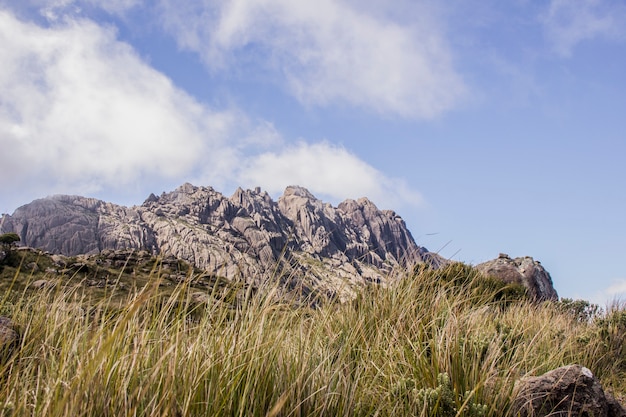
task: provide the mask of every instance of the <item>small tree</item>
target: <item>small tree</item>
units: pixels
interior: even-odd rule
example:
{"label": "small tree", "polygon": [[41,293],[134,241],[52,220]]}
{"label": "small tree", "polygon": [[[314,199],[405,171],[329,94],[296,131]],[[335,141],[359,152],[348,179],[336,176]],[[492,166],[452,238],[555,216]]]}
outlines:
{"label": "small tree", "polygon": [[14,233],[7,233],[0,235],[0,244],[5,247],[10,247],[21,240],[18,234]]}

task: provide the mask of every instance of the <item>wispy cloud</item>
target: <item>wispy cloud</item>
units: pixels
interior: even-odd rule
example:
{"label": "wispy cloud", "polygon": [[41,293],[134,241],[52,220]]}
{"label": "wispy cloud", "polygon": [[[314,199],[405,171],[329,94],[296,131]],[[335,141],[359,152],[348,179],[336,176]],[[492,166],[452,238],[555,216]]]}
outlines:
{"label": "wispy cloud", "polygon": [[403,203],[418,203],[417,194],[399,181],[393,181],[345,149],[326,143],[311,144],[304,142],[291,147],[269,121],[254,121],[237,109],[214,110],[179,89],[165,76],[147,65],[129,45],[118,40],[114,29],[102,27],[89,19],[64,18],[47,28],[23,21],[6,11],[0,11],[0,92],[0,180],[2,208],[54,193],[128,195],[128,189],[161,191],[164,183],[181,183],[189,180],[212,186],[257,185],[273,191],[292,183],[310,187],[313,191],[341,199],[349,196],[392,197]]}
{"label": "wispy cloud", "polygon": [[620,280],[615,280],[612,285],[609,286],[604,292],[607,296],[611,297],[615,297],[619,296],[626,297],[626,279],[618,279]]}
{"label": "wispy cloud", "polygon": [[590,301],[597,304],[601,306],[605,306],[610,305],[617,300],[626,301],[626,281],[625,277],[620,279],[616,279],[607,287],[597,292],[591,297]]}
{"label": "wispy cloud", "polygon": [[105,1],[95,0],[22,0],[22,7],[34,9],[38,10],[39,14],[52,22],[70,15],[78,16],[83,14],[83,9],[98,9],[103,10],[108,13],[122,15],[131,9],[144,4],[145,0],[109,0]]}
{"label": "wispy cloud", "polygon": [[296,2],[289,0],[269,0],[185,1],[161,0],[162,14],[165,25],[183,47],[199,53],[212,71],[231,70],[236,67],[241,71],[266,71],[272,73],[277,83],[286,82],[285,89],[306,105],[327,106],[339,103],[362,108],[382,114],[414,118],[429,118],[434,117],[454,107],[464,94],[465,87],[461,78],[454,68],[450,50],[435,18],[421,2],[414,2],[412,7],[433,18],[421,18],[418,24],[411,25],[385,19],[384,14],[362,7],[355,3],[333,0],[321,0],[313,2]]}
{"label": "wispy cloud", "polygon": [[614,40],[626,40],[626,3],[603,0],[552,0],[546,13],[542,16],[545,32],[556,53],[564,57],[570,56],[574,48],[581,42],[598,38]]}
{"label": "wispy cloud", "polygon": [[389,178],[344,148],[325,142],[310,144],[302,142],[277,151],[263,153],[246,161],[246,165],[240,173],[240,183],[249,186],[263,184],[266,189],[273,193],[281,192],[286,186],[294,184],[304,185],[316,195],[327,196],[335,200],[339,200],[366,196],[387,208],[396,207],[402,204],[419,205],[423,202],[421,196],[400,179]]}

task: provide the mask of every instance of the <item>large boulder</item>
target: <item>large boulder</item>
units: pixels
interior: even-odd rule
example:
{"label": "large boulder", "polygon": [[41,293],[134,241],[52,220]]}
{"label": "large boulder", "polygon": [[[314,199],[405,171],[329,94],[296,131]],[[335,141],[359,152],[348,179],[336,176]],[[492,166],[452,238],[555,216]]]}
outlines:
{"label": "large boulder", "polygon": [[590,370],[580,365],[569,365],[548,372],[540,376],[524,378],[518,382],[516,396],[513,402],[512,416],[519,417],[543,417],[547,416],[556,417],[576,416],[587,417],[626,417],[626,411],[610,394],[605,393],[599,381]]}
{"label": "large boulder", "polygon": [[529,295],[534,299],[538,301],[558,300],[558,295],[553,286],[552,280],[549,273],[543,267],[540,262],[536,261],[531,257],[520,257],[512,259],[507,254],[500,254],[498,258],[477,265],[476,269],[486,275],[498,278],[507,283],[523,285],[526,288]]}

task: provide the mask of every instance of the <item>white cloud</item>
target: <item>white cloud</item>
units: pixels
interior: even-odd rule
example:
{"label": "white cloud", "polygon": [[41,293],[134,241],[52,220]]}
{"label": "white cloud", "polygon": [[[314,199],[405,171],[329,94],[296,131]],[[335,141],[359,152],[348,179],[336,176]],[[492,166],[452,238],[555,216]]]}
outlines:
{"label": "white cloud", "polygon": [[170,80],[143,63],[129,46],[116,40],[114,30],[102,28],[87,20],[80,20],[47,29],[18,20],[8,12],[0,12],[0,98],[0,185],[5,192],[27,189],[31,192],[72,190],[76,192],[92,192],[105,187],[122,189],[140,179],[156,182],[165,178],[180,178],[196,168],[201,160],[209,167],[228,151],[226,142],[235,122],[233,113],[212,111],[173,86]]}
{"label": "white cloud", "polygon": [[[422,18],[415,25],[401,24],[386,18],[383,13],[375,13],[376,7],[360,8],[358,4],[335,0],[320,0],[313,2],[296,2],[289,0],[226,0],[183,1],[161,0],[162,14],[165,25],[174,35],[182,47],[198,52],[213,71],[230,70],[236,67],[243,71],[273,71],[278,82],[286,81],[288,91],[305,104],[326,106],[337,102],[363,108],[383,114],[427,118],[434,117],[455,106],[465,92],[463,82],[453,68],[451,54],[435,18]],[[424,15],[431,16],[430,11],[421,1],[412,6]]]}
{"label": "white cloud", "polygon": [[401,180],[389,178],[342,147],[323,142],[312,144],[301,142],[274,152],[267,152],[248,160],[238,176],[242,184],[251,187],[260,184],[271,193],[281,193],[288,185],[297,184],[307,188],[316,195],[327,196],[338,201],[348,198],[368,197],[381,206],[387,208],[396,207],[401,204],[419,205],[422,201],[421,196],[410,188]]}
{"label": "white cloud", "polygon": [[565,57],[570,56],[573,50],[579,43],[596,38],[601,38],[615,40],[626,40],[626,5],[622,2],[616,2],[604,0],[552,0],[547,12],[542,18],[546,34],[556,53]]}
{"label": "white cloud", "polygon": [[117,40],[114,29],[101,27],[89,20],[64,18],[62,23],[46,28],[22,21],[6,11],[0,11],[0,150],[0,209],[4,210],[39,197],[55,193],[122,195],[127,196],[135,190],[163,191],[164,184],[178,184],[187,181],[218,187],[238,185],[258,185],[276,193],[292,183],[310,187],[313,192],[338,198],[367,196],[392,208],[394,202],[419,204],[419,196],[402,182],[390,179],[345,149],[327,143],[288,145],[271,123],[264,121],[252,121],[238,110],[217,111],[209,108],[174,86],[169,79],[143,62],[129,45]]}

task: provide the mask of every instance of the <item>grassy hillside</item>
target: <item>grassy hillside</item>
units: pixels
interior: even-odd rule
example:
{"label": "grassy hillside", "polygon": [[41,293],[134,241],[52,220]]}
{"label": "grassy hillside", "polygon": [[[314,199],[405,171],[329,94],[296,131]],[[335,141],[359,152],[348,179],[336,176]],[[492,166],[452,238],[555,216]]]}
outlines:
{"label": "grassy hillside", "polygon": [[188,271],[187,278],[172,286],[157,259],[153,266],[142,273],[118,272],[125,283],[133,277],[146,285],[106,286],[97,295],[89,285],[56,285],[33,291],[25,280],[41,278],[34,272],[5,266],[0,314],[11,317],[20,327],[22,338],[17,354],[3,357],[0,366],[0,416],[137,416],[142,415],[335,416],[504,416],[509,408],[516,380],[527,374],[538,374],[566,364],[578,363],[588,367],[619,397],[626,393],[626,311],[623,306],[598,315],[583,302],[533,304],[526,300],[521,290],[482,277],[469,267],[458,263],[438,271],[423,269],[410,272],[390,288],[366,287],[353,302],[342,304],[330,301],[313,308],[281,301],[273,284],[252,293],[251,288],[239,297],[224,297],[229,287],[218,280],[206,280],[198,287],[197,271]]}

